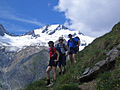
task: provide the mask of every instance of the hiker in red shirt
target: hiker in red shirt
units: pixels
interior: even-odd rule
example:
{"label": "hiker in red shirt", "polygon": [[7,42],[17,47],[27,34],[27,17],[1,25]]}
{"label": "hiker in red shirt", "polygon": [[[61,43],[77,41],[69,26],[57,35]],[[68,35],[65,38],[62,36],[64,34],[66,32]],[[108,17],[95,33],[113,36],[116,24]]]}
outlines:
{"label": "hiker in red shirt", "polygon": [[53,78],[55,83],[56,79],[56,71],[57,63],[59,59],[59,53],[54,47],[54,42],[53,41],[49,41],[48,44],[50,48],[49,52],[50,56],[50,59],[49,64],[46,70],[47,84],[48,87],[50,84],[50,71],[53,70],[53,75],[54,73]]}

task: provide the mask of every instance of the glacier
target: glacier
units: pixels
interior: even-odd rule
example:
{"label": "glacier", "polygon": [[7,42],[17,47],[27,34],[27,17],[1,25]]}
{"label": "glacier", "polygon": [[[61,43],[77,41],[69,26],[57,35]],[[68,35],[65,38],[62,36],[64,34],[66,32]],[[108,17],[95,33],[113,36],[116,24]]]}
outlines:
{"label": "glacier", "polygon": [[19,50],[23,49],[28,46],[48,46],[47,43],[52,40],[52,41],[56,42],[58,39],[58,38],[62,36],[66,41],[69,39],[68,36],[68,34],[72,34],[74,38],[75,37],[77,36],[79,37],[81,42],[80,49],[80,50],[84,49],[84,47],[90,44],[95,38],[87,36],[83,34],[79,31],[75,30],[71,30],[62,25],[56,24],[54,25],[47,25],[39,29],[37,29],[30,31],[30,34],[29,32],[23,35],[15,36],[10,35],[6,33],[5,32],[4,36],[0,36],[0,45],[9,47],[9,50],[12,51],[21,51]]}

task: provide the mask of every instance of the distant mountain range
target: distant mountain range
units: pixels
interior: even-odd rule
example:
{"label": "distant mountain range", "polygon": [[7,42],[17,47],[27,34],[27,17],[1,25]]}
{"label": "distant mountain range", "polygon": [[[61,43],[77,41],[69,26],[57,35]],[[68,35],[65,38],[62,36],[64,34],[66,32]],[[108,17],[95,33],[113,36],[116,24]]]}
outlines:
{"label": "distant mountain range", "polygon": [[43,27],[39,29],[32,30],[28,32],[23,35],[18,35],[20,36],[10,34],[6,31],[2,25],[0,25],[0,45],[4,46],[8,46],[11,47],[10,50],[15,51],[21,50],[23,48],[27,46],[47,46],[48,41],[52,40],[53,41],[57,41],[60,36],[64,37],[64,39],[68,40],[68,34],[72,34],[75,38],[75,36],[79,36],[81,41],[81,44],[80,49],[82,50],[83,48],[94,40],[94,38],[87,36],[86,36],[82,33],[79,31],[73,31],[62,25],[57,24],[55,25],[48,25]]}

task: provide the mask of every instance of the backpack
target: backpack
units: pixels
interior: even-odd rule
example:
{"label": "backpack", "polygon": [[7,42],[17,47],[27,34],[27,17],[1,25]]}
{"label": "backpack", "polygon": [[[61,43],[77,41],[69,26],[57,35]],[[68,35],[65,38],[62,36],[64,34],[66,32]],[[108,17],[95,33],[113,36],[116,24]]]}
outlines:
{"label": "backpack", "polygon": [[52,52],[51,54],[51,58],[57,58],[57,54],[56,54],[54,49],[52,47],[49,52],[49,53]]}
{"label": "backpack", "polygon": [[81,39],[77,36],[74,38],[77,38],[79,40]]}
{"label": "backpack", "polygon": [[[72,39],[73,42],[77,47],[78,43],[78,42],[80,39],[77,35],[76,37]],[[68,48],[69,46],[70,39],[68,42]],[[77,41],[74,39],[78,39],[78,41]]]}
{"label": "backpack", "polygon": [[[61,54],[62,54],[61,49],[59,46],[59,44],[57,44],[56,47],[57,51]],[[63,47],[66,52],[67,50],[65,46],[65,44],[63,44]]]}

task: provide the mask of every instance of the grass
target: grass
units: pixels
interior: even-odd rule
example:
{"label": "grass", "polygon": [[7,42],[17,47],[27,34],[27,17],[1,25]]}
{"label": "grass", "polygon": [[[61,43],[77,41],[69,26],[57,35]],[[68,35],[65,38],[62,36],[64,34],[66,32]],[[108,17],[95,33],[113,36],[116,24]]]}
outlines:
{"label": "grass", "polygon": [[105,73],[100,75],[98,81],[97,82],[96,89],[99,90],[120,90],[120,70],[115,70],[111,72],[105,72]]}
{"label": "grass", "polygon": [[99,90],[120,90],[120,56],[119,56],[115,58],[117,59],[116,60],[115,69],[107,72],[105,72],[102,74],[100,74],[97,80],[96,89]]}
{"label": "grass", "polygon": [[[46,87],[45,80],[46,79],[42,79],[42,80],[37,81],[33,83],[32,83],[26,88],[23,90],[46,90],[48,89],[44,87]],[[42,87],[41,88],[41,86],[42,86]]]}
{"label": "grass", "polygon": [[[81,84],[83,84],[82,83],[78,81],[78,79],[84,71],[86,68],[91,67],[96,63],[106,58],[106,53],[119,44],[120,44],[120,22],[113,27],[112,31],[108,33],[101,37],[94,40],[93,43],[88,46],[82,51],[77,54],[77,63],[71,66],[70,67],[69,62],[66,67],[67,71],[66,74],[63,75],[57,78],[57,82],[55,84],[52,88],[54,90],[77,90],[81,89],[77,87]],[[115,69],[114,71],[110,71],[102,73],[97,77],[96,89],[99,90],[119,90],[120,86],[119,75],[118,73],[120,73],[120,66],[119,61],[120,63],[120,57],[117,57],[117,59]],[[47,90],[49,88],[45,88],[45,79],[42,79],[42,80],[35,82],[29,85],[25,90]]]}
{"label": "grass", "polygon": [[78,86],[78,85],[74,83],[70,83],[68,84],[64,84],[60,86],[58,86],[52,90],[81,90]]}

